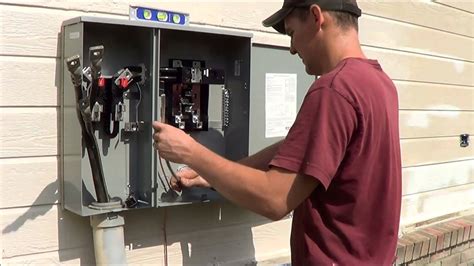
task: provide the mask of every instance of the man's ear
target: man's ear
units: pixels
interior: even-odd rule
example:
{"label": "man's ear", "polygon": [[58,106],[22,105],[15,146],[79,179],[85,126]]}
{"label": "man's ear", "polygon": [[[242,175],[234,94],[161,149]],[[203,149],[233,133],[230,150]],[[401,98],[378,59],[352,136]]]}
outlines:
{"label": "man's ear", "polygon": [[314,4],[310,6],[310,12],[312,16],[312,19],[314,22],[318,31],[319,31],[324,23],[325,18],[324,17],[321,9],[318,5]]}

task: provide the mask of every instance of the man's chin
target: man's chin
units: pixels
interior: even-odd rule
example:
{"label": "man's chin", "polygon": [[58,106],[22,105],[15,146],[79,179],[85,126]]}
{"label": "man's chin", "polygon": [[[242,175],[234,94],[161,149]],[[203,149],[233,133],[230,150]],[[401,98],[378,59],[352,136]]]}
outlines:
{"label": "man's chin", "polygon": [[322,71],[318,71],[318,70],[311,67],[307,65],[305,65],[305,71],[308,75],[315,76],[319,76],[323,73],[319,73]]}
{"label": "man's chin", "polygon": [[315,71],[312,71],[309,67],[305,65],[305,70],[307,74],[311,75],[315,75],[314,72]]}

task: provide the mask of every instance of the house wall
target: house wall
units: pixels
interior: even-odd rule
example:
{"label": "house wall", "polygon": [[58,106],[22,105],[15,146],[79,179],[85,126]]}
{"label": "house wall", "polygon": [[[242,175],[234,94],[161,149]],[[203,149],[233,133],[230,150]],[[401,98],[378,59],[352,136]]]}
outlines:
{"label": "house wall", "polygon": [[[94,262],[91,232],[88,219],[62,210],[59,203],[58,138],[60,62],[60,27],[63,20],[82,15],[97,16],[127,19],[129,3],[187,12],[191,14],[191,23],[212,27],[220,27],[252,31],[254,43],[288,48],[289,39],[261,26],[261,20],[281,6],[281,1],[132,1],[118,0],[60,1],[46,0],[8,1],[0,1],[0,219],[2,258],[4,264],[27,263],[59,263],[86,264]],[[398,87],[400,102],[400,123],[403,166],[403,199],[401,225],[405,228],[434,219],[474,208],[474,155],[473,144],[466,148],[459,148],[459,133],[474,135],[474,1],[439,0],[435,2],[406,0],[402,1],[359,1],[364,13],[360,20],[360,35],[364,51],[368,57],[377,58]],[[129,211],[125,214],[127,259],[129,263],[162,263],[167,248],[169,264],[242,264],[288,256],[290,219],[273,222],[227,203],[214,203],[150,210]]]}

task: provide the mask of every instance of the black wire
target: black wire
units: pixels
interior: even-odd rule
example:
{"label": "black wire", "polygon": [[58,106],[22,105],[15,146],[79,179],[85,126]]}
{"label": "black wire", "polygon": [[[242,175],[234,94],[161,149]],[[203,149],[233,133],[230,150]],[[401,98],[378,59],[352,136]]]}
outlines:
{"label": "black wire", "polygon": [[[165,182],[164,182],[162,177],[159,172],[159,169],[157,169],[158,176],[163,187],[166,193],[167,192],[170,190],[166,188]],[[159,156],[160,163],[161,165],[161,159]]]}
{"label": "black wire", "polygon": [[[171,190],[171,186],[168,179],[167,180],[166,176],[162,162],[162,159],[160,155],[159,156],[159,152],[158,154],[159,160],[161,169],[164,177],[165,177],[164,180],[165,178],[167,185],[168,183],[169,190]],[[161,181],[163,182],[162,179]],[[163,185],[164,187],[164,182]],[[166,191],[166,186],[165,189]],[[161,177],[160,178],[161,180]]]}
{"label": "black wire", "polygon": [[169,161],[167,160],[166,159],[166,163],[169,170],[174,178],[176,178],[177,181],[179,181],[178,177],[176,175],[172,169],[172,168]]}

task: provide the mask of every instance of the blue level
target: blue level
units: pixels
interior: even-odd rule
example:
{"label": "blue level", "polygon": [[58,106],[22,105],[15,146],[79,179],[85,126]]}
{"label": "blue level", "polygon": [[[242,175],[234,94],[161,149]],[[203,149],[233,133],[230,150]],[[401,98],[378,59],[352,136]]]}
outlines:
{"label": "blue level", "polygon": [[135,6],[130,6],[129,15],[130,19],[133,20],[147,21],[167,23],[171,24],[180,25],[189,25],[189,14],[172,11],[157,9],[145,7]]}

